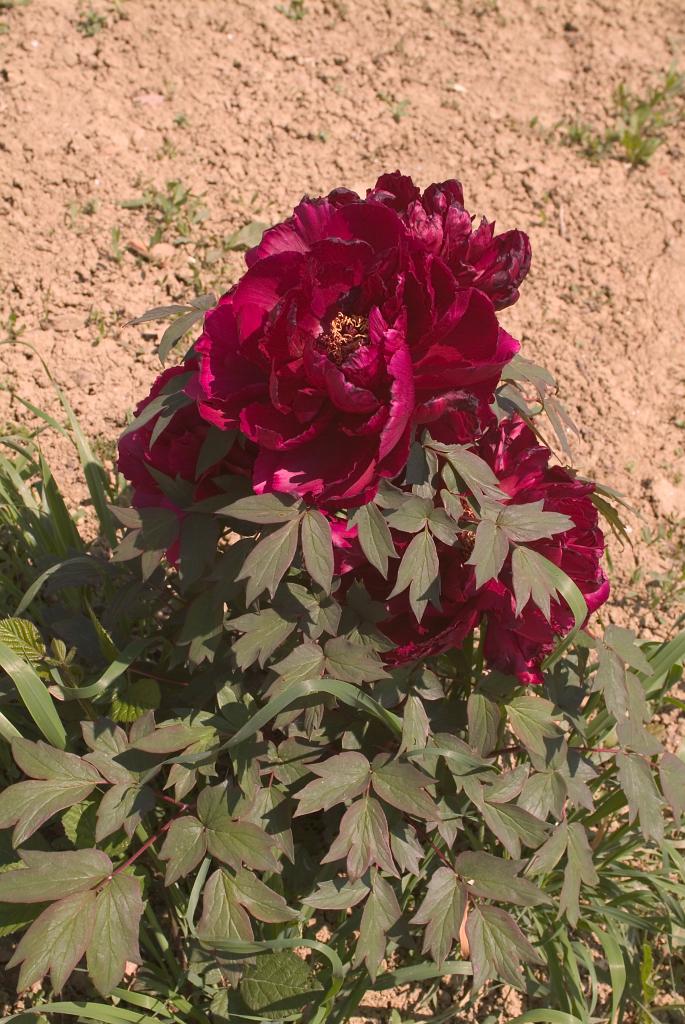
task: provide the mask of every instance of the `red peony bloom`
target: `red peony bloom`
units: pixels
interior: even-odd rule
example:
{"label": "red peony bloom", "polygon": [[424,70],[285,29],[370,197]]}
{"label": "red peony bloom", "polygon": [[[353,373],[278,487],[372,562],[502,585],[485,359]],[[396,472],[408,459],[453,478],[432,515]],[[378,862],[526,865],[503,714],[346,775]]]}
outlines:
{"label": "red peony bloom", "polygon": [[[378,627],[399,646],[385,657],[394,665],[435,655],[460,646],[472,629],[485,618],[487,625],[484,654],[489,665],[528,683],[542,682],[540,664],[553,647],[557,637],[570,631],[574,617],[564,602],[552,600],[550,622],[531,601],[517,617],[509,557],[499,577],[476,589],[474,568],[467,564],[471,549],[470,535],[466,531],[452,548],[438,541],[441,585],[441,611],[429,605],[419,625],[411,611],[406,593],[387,602],[388,617]],[[539,443],[526,423],[516,416],[486,430],[475,449],[496,473],[501,487],[509,496],[509,504],[525,504],[542,500],[545,510],[563,513],[573,520],[574,527],[566,532],[528,545],[560,567],[579,586],[591,614],[608,599],[609,585],[600,563],[605,545],[596,510],[591,501],[592,485],[576,480],[565,468],[549,466],[550,451]],[[345,586],[355,577],[361,578],[374,599],[383,599],[395,581],[386,581],[369,565],[345,574]],[[340,573],[359,563],[346,540],[344,548],[336,549]],[[400,554],[410,539],[406,535],[393,536]]]}
{"label": "red peony bloom", "polygon": [[258,449],[253,478],[255,490],[292,492],[330,509],[359,505],[374,497],[380,480],[396,476],[406,464],[412,431],[417,424],[431,423],[432,436],[464,441],[491,419],[488,406],[502,369],[518,349],[518,343],[499,327],[494,309],[514,301],[529,264],[528,240],[518,232],[493,237],[491,224],[471,231],[471,219],[461,204],[461,188],[456,181],[432,186],[422,196],[410,180],[398,174],[382,177],[364,200],[342,188],[319,200],[304,199],[288,220],[265,232],[260,245],[247,254],[247,273],[206,317],[204,332],[194,350],[200,360],[199,374],[187,391],[197,401],[202,418],[224,429],[237,427]]}
{"label": "red peony bloom", "polygon": [[[119,441],[118,468],[133,488],[132,504],[137,507],[163,506],[179,511],[165,494],[159,479],[154,475],[155,471],[172,480],[181,480],[194,485],[194,499],[200,499],[216,492],[211,479],[219,473],[249,474],[251,467],[251,457],[236,444],[227,455],[198,473],[198,460],[211,425],[200,416],[194,402],[188,401],[174,411],[166,425],[158,432],[159,411],[136,429],[122,435]],[[173,389],[175,378],[182,388],[186,378],[196,376],[197,361],[191,359],[184,364],[166,369],[155,381],[148,396],[140,402],[135,411],[136,418],[142,415],[149,404],[164,393]]]}

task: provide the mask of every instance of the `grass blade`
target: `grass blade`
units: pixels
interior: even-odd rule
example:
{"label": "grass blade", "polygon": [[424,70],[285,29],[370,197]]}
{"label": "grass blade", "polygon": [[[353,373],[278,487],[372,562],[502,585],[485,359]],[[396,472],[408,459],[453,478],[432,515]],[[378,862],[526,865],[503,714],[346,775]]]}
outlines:
{"label": "grass blade", "polygon": [[42,681],[33,668],[5,645],[0,642],[0,667],[10,676],[16,687],[20,697],[29,713],[47,741],[54,746],[64,750],[66,746],[66,734],[51,697]]}

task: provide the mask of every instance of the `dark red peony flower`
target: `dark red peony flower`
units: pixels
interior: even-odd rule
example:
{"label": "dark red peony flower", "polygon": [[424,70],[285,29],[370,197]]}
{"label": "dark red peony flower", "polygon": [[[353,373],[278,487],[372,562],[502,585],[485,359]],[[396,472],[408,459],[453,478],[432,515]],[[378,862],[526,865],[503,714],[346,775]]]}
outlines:
{"label": "dark red peony flower", "polygon": [[[170,416],[166,425],[160,424],[160,411],[156,413],[139,427],[123,435],[119,441],[118,468],[133,488],[132,504],[137,507],[163,506],[179,511],[171,500],[165,495],[162,482],[155,472],[171,480],[179,480],[193,484],[193,499],[200,499],[216,492],[211,480],[219,473],[234,473],[250,475],[252,457],[235,443],[228,453],[218,456],[217,461],[198,472],[198,460],[211,425],[200,416],[195,403],[186,399],[182,392],[177,392],[181,403]],[[174,384],[181,388],[197,374],[197,361],[192,359],[183,364],[167,369],[156,379],[148,396],[140,402],[135,411],[135,418],[140,417],[152,402],[163,394],[174,390]]]}
{"label": "dark red peony flower", "polygon": [[[550,622],[531,601],[517,617],[509,557],[499,578],[477,589],[473,567],[467,564],[472,546],[469,533],[464,532],[452,548],[438,541],[441,584],[441,611],[429,605],[419,625],[412,613],[405,593],[387,602],[388,618],[378,626],[398,646],[385,657],[394,665],[435,655],[457,647],[484,617],[487,623],[484,653],[488,664],[527,683],[542,682],[540,665],[560,635],[568,633],[573,625],[573,614],[564,602],[552,600]],[[549,465],[550,454],[520,417],[513,417],[487,429],[476,449],[497,475],[502,489],[509,495],[508,504],[526,504],[543,500],[544,510],[564,513],[575,523],[572,529],[551,538],[528,544],[559,567],[579,586],[591,614],[608,598],[609,584],[600,564],[605,542],[598,524],[598,514],[590,498],[594,486],[578,480],[563,468]],[[383,599],[395,581],[386,581],[370,566],[359,567],[348,535],[343,547],[336,549],[338,571],[346,572],[344,587],[354,578],[361,578],[373,598]],[[397,534],[394,538],[400,554],[410,538]]]}
{"label": "dark red peony flower", "polygon": [[487,293],[497,310],[515,303],[519,296],[518,288],[530,269],[531,253],[529,239],[525,233],[514,229],[499,235],[494,234],[495,225],[483,219],[474,232],[471,215],[464,209],[462,185],[454,180],[432,185],[422,195],[411,179],[398,173],[382,175],[366,197],[388,205],[400,213],[419,249],[441,256],[461,286],[470,286]]}
{"label": "dark red peony flower", "polygon": [[380,479],[395,477],[406,464],[412,432],[417,424],[429,423],[434,437],[465,440],[490,421],[489,403],[502,369],[518,349],[518,343],[500,328],[494,310],[513,301],[529,264],[528,240],[517,231],[494,237],[491,224],[471,231],[471,219],[461,204],[461,188],[456,181],[431,186],[422,197],[410,179],[397,174],[382,177],[364,200],[342,188],[321,199],[304,199],[288,220],[265,232],[261,243],[247,255],[248,271],[206,318],[204,332],[194,350],[200,361],[199,375],[186,390],[196,400],[202,417],[223,429],[237,427],[258,449],[253,478],[255,491],[290,491],[330,509],[360,505],[375,496]]}

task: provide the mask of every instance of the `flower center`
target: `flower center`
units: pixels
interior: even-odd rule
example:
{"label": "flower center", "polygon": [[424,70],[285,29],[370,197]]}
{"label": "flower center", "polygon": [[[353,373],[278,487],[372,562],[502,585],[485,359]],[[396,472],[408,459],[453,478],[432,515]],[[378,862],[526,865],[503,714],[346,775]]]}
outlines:
{"label": "flower center", "polygon": [[333,319],[328,328],[319,338],[319,345],[335,363],[339,364],[343,362],[346,357],[362,345],[368,344],[368,318],[357,315],[350,315],[339,312]]}

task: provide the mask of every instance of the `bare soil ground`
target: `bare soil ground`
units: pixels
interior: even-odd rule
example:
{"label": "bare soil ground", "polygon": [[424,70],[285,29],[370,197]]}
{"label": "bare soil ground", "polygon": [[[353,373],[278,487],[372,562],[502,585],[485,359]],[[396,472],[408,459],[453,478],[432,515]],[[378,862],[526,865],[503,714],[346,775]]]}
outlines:
{"label": "bare soil ground", "polygon": [[[620,489],[644,517],[629,519],[636,550],[610,543],[615,599],[604,616],[665,637],[683,608],[655,600],[651,574],[669,572],[685,545],[677,524],[685,518],[685,148],[683,124],[671,128],[647,167],[635,169],[609,155],[593,163],[566,139],[568,125],[579,120],[602,130],[611,123],[612,92],[622,82],[639,93],[660,82],[669,66],[685,67],[685,9],[679,0],[353,0],[92,0],[2,0],[0,39],[0,341],[17,337],[32,344],[67,392],[87,432],[108,453],[128,414],[158,371],[154,332],[122,326],[146,308],[228,286],[241,271],[242,255],[226,250],[226,239],[248,222],[281,219],[304,193],[318,194],[340,185],[364,190],[382,171],[400,168],[422,184],[455,176],[463,181],[470,210],[531,233],[534,264],[518,305],[502,314],[506,327],[523,341],[525,354],[552,369],[580,433],[574,444],[577,468]],[[38,358],[25,348],[0,347],[0,428],[28,417],[17,396],[54,410],[53,395]],[[75,502],[84,498],[69,447],[54,439],[48,452],[60,484]],[[155,235],[161,197],[172,194],[165,221]]]}

